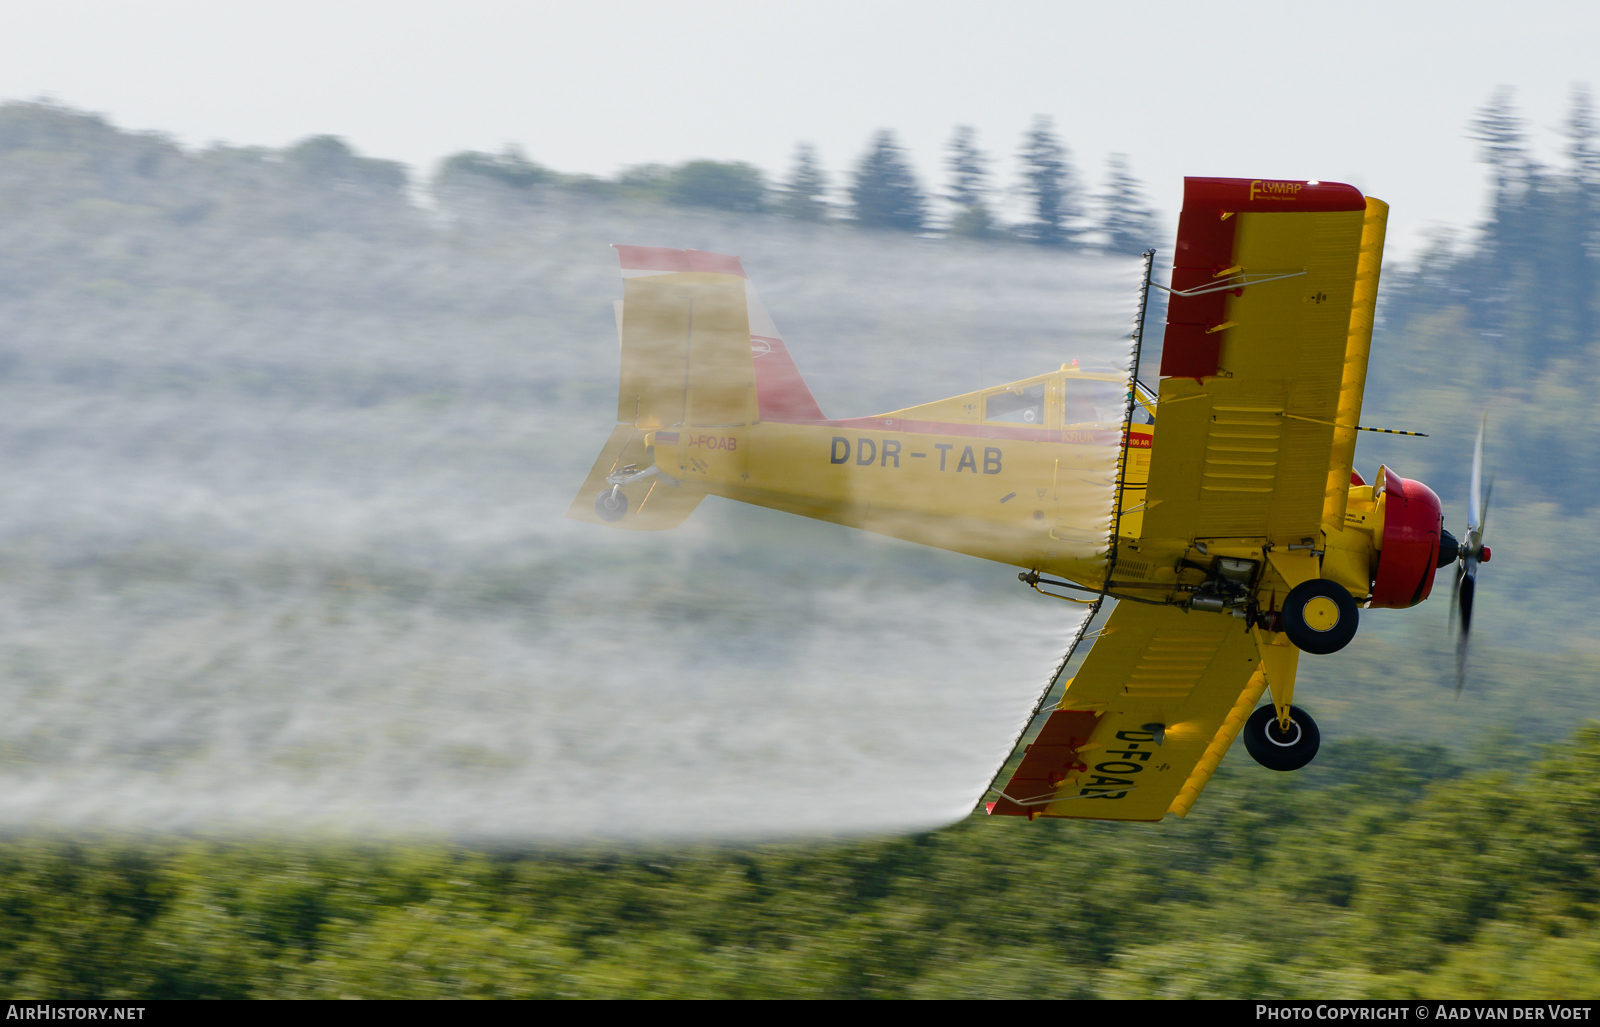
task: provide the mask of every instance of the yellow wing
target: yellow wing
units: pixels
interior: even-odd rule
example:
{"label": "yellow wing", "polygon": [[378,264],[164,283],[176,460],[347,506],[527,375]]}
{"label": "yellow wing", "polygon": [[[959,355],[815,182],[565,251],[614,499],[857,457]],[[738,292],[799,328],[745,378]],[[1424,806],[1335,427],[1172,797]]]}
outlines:
{"label": "yellow wing", "polygon": [[1387,205],[1340,184],[1187,178],[1173,277],[1142,537],[1149,539],[1258,538],[1289,545],[1314,536],[1325,522],[1342,526],[1371,337]]}
{"label": "yellow wing", "polygon": [[1212,614],[1191,614],[1180,608],[1123,602],[1115,609],[1082,666],[995,802],[986,804],[990,814],[1157,821],[1168,812],[1185,815],[1267,687],[1260,652],[1242,619]]}

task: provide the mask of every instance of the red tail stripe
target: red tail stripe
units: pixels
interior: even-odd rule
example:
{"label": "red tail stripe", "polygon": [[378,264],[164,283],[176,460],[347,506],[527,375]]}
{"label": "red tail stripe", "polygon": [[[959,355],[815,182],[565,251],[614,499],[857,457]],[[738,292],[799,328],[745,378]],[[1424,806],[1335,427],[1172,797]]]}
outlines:
{"label": "red tail stripe", "polygon": [[[823,426],[884,433],[894,432],[1071,444],[1109,445],[1119,443],[1121,436],[1117,429],[1053,429],[983,424],[965,424],[880,417],[827,420],[803,422]],[[795,422],[801,419],[770,418],[778,422]]]}
{"label": "red tail stripe", "polygon": [[814,398],[782,340],[774,337],[752,336],[754,378],[760,415],[763,420],[812,422],[825,420],[825,416]]}

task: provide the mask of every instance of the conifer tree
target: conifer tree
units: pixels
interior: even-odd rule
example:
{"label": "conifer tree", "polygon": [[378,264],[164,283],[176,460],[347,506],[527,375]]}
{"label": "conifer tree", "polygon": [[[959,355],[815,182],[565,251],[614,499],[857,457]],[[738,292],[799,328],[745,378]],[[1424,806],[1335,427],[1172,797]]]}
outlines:
{"label": "conifer tree", "polygon": [[[1492,214],[1484,228],[1485,243],[1483,257],[1496,268],[1489,289],[1502,294],[1508,273],[1529,267],[1528,257],[1544,205],[1539,201],[1541,169],[1531,160],[1522,143],[1526,137],[1525,124],[1514,106],[1511,88],[1501,87],[1492,94],[1488,102],[1474,114],[1468,125],[1468,137],[1480,142],[1479,160],[1489,166],[1493,188]],[[1534,334],[1525,323],[1517,323],[1502,296],[1483,311],[1502,333],[1515,329],[1518,345],[1535,345]]]}
{"label": "conifer tree", "polygon": [[1068,151],[1055,134],[1051,119],[1041,114],[1026,134],[1020,156],[1024,191],[1030,198],[1034,219],[1025,229],[1030,238],[1042,245],[1063,246],[1072,242],[1072,223],[1080,214],[1077,204],[1077,191]]}
{"label": "conifer tree", "polygon": [[1567,139],[1566,153],[1574,176],[1586,187],[1592,189],[1600,186],[1600,150],[1596,144],[1600,129],[1597,125],[1592,101],[1587,88],[1582,86],[1574,86],[1570,109],[1564,132]]}
{"label": "conifer tree", "polygon": [[1159,218],[1144,196],[1141,183],[1131,174],[1125,155],[1113,154],[1108,158],[1106,193],[1102,196],[1103,212],[1100,228],[1108,236],[1107,247],[1110,251],[1133,254],[1140,253],[1156,244],[1161,231]]}
{"label": "conifer tree", "polygon": [[889,130],[879,130],[857,167],[850,193],[854,217],[860,225],[917,232],[924,230],[926,219],[926,205],[923,193],[903,153]]}
{"label": "conifer tree", "polygon": [[1516,112],[1510,88],[1500,87],[1469,124],[1469,137],[1481,142],[1480,159],[1491,166],[1497,191],[1501,195],[1526,178],[1529,169],[1527,155],[1522,144],[1526,134],[1521,116]]}
{"label": "conifer tree", "polygon": [[1507,374],[1525,373],[1581,351],[1595,336],[1596,320],[1593,302],[1600,276],[1594,255],[1596,238],[1593,190],[1583,184],[1583,167],[1592,159],[1593,117],[1582,94],[1577,94],[1566,128],[1571,171],[1543,166],[1524,149],[1525,123],[1513,106],[1510,89],[1500,88],[1469,122],[1468,135],[1481,143],[1479,159],[1491,167],[1492,211],[1483,228],[1483,245],[1449,269],[1451,284],[1463,297],[1478,330],[1493,343]]}
{"label": "conifer tree", "polygon": [[975,131],[969,126],[959,126],[949,144],[946,165],[950,175],[949,188],[945,198],[957,208],[950,222],[950,235],[984,238],[994,232],[994,220],[988,206],[988,176],[985,155],[975,147]]}
{"label": "conifer tree", "polygon": [[1600,236],[1600,151],[1597,147],[1597,126],[1592,102],[1587,87],[1575,85],[1563,133],[1566,137],[1565,153],[1570,170],[1555,191],[1553,216],[1556,223],[1552,247],[1565,255],[1558,272],[1568,292],[1566,305],[1572,308],[1570,340],[1578,346],[1599,340],[1600,328]]}
{"label": "conifer tree", "polygon": [[823,221],[829,217],[830,207],[826,199],[829,183],[811,144],[803,143],[797,147],[789,178],[781,188],[781,197],[778,204],[778,213],[802,221]]}

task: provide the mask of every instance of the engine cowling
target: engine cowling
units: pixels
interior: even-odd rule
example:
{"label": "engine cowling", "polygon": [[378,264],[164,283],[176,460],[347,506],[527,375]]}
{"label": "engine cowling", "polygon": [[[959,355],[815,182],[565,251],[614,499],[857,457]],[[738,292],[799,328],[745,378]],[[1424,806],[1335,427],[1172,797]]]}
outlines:
{"label": "engine cowling", "polygon": [[1369,607],[1402,608],[1417,605],[1429,596],[1434,580],[1443,528],[1442,504],[1438,496],[1422,482],[1403,478],[1385,466],[1379,473],[1381,538]]}

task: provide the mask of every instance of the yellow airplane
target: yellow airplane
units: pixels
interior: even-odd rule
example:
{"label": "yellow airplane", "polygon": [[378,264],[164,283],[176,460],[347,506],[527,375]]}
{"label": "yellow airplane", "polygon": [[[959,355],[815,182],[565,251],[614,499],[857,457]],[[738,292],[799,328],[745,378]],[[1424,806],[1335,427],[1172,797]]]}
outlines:
{"label": "yellow airplane", "polygon": [[1465,628],[1478,561],[1487,562],[1475,462],[1473,508],[1464,544],[1445,531],[1437,495],[1385,467],[1369,485],[1352,468],[1359,425],[1388,206],[1347,185],[1327,182],[1186,178],[1169,300],[1158,391],[1151,395],[1128,373],[1086,371],[1071,365],[1031,378],[872,417],[826,419],[735,257],[701,251],[619,246],[625,297],[617,306],[621,366],[617,425],[567,516],[617,528],[659,530],[676,527],[708,493],[1021,567],[1027,584],[1072,591],[1093,607],[1109,596],[1119,602],[1018,766],[986,808],[990,814],[1152,821],[1187,812],[1240,731],[1252,756],[1274,770],[1298,769],[1316,755],[1317,725],[1293,700],[1298,655],[1337,652],[1356,632],[1359,607],[1409,607],[1428,597],[1436,569],[1455,560]]}

